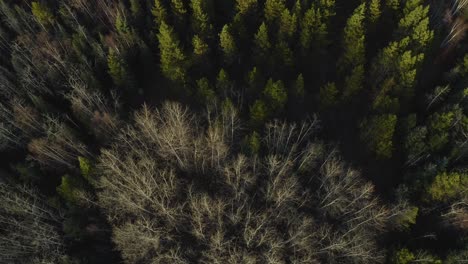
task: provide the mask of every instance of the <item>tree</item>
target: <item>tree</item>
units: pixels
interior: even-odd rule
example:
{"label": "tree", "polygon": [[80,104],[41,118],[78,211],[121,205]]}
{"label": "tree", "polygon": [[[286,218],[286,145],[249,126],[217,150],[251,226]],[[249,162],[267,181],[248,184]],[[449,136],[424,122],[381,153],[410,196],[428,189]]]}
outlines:
{"label": "tree", "polygon": [[296,31],[297,25],[297,18],[295,14],[290,12],[286,7],[281,13],[280,20],[279,33],[279,37],[284,40],[288,42],[292,38]]}
{"label": "tree", "polygon": [[294,83],[293,88],[292,94],[299,100],[301,100],[304,98],[305,94],[305,88],[303,74],[301,74],[303,73],[299,74]]}
{"label": "tree", "polygon": [[336,105],[338,101],[337,99],[338,91],[336,87],[335,83],[328,83],[326,84],[320,88],[319,97],[319,104],[321,109],[325,109],[331,106]]}
{"label": "tree", "polygon": [[216,97],[215,93],[211,87],[207,78],[203,78],[198,80],[197,81],[197,93],[198,101],[199,101],[201,105],[209,105],[215,102],[216,101]]}
{"label": "tree", "polygon": [[415,258],[414,254],[407,249],[405,248],[402,249],[396,252],[392,260],[392,263],[397,264],[408,264],[412,262]]}
{"label": "tree", "polygon": [[[113,240],[127,263],[149,262],[167,262],[186,263],[198,259],[203,262],[230,261],[245,263],[262,259],[292,261],[308,261],[330,263],[341,261],[352,263],[383,263],[383,252],[377,248],[376,238],[382,233],[393,214],[391,210],[381,205],[374,193],[372,185],[361,178],[359,174],[342,163],[334,151],[329,151],[321,143],[309,141],[317,126],[317,120],[297,125],[277,122],[267,124],[263,137],[255,133],[249,136],[249,145],[255,153],[252,157],[241,153],[237,141],[228,141],[232,134],[236,135],[240,131],[218,114],[199,117],[193,115],[186,109],[175,103],[165,103],[158,111],[145,107],[135,113],[134,124],[122,133],[110,147],[102,150],[98,162],[99,179],[96,184],[99,205],[110,220],[113,232]],[[191,254],[191,249],[198,249],[197,257]],[[277,226],[283,226],[284,231],[278,232]],[[188,236],[193,237],[190,241],[184,240]],[[324,219],[318,223],[312,219]],[[263,150],[257,151],[261,143]],[[199,122],[207,126],[198,126]]]}
{"label": "tree", "polygon": [[429,200],[437,202],[446,202],[455,198],[456,198],[468,190],[468,174],[455,172],[448,173],[444,172],[437,175],[427,189],[427,196]]}
{"label": "tree", "polygon": [[341,72],[346,75],[344,83],[343,98],[348,99],[362,89],[364,80],[365,49],[365,40],[364,21],[366,5],[362,3],[354,12],[347,22],[344,31],[343,43],[344,49],[343,54],[338,64],[338,69],[341,69]]}
{"label": "tree", "polygon": [[47,204],[46,200],[35,190],[25,186],[18,186],[3,182],[0,182],[0,230],[3,236],[0,236],[0,261],[4,263],[62,263],[65,259],[63,238],[60,235],[60,227],[62,219],[58,211]]}
{"label": "tree", "polygon": [[275,20],[281,17],[281,15],[282,11],[286,8],[285,4],[285,0],[266,0],[264,8],[265,19],[270,23]]}
{"label": "tree", "polygon": [[258,2],[257,0],[236,0],[236,8],[238,13],[243,15],[247,14],[257,8]]}
{"label": "tree", "polygon": [[121,54],[118,50],[113,49],[109,49],[108,58],[107,57],[108,71],[109,75],[111,76],[116,86],[122,87],[128,85],[130,81],[130,79],[128,71],[128,66],[125,61]]}
{"label": "tree", "polygon": [[264,21],[260,26],[257,32],[254,37],[254,43],[257,50],[260,54],[261,55],[256,55],[261,58],[267,56],[268,52],[271,47],[270,41],[268,35],[268,30],[267,26]]}
{"label": "tree", "polygon": [[323,0],[318,3],[311,6],[305,13],[301,22],[301,30],[300,41],[301,47],[304,52],[308,51],[312,44],[319,49],[323,49],[328,43],[328,32],[330,20],[335,14],[335,0]]}
{"label": "tree", "polygon": [[55,18],[54,17],[51,11],[48,7],[48,6],[42,3],[37,1],[33,1],[31,4],[31,9],[32,13],[37,20],[42,26],[46,27],[54,23]]}
{"label": "tree", "polygon": [[267,83],[264,89],[263,93],[270,108],[273,112],[278,113],[282,112],[283,111],[287,101],[288,96],[285,88],[283,82],[279,80],[279,81],[274,82],[271,78],[267,81]]}
{"label": "tree", "polygon": [[368,147],[370,151],[377,155],[377,157],[386,159],[392,157],[393,149],[393,138],[397,121],[397,117],[394,115],[378,115],[364,121],[361,125],[361,139],[366,142]]}
{"label": "tree", "polygon": [[174,22],[175,20],[174,26],[181,29],[183,27],[185,19],[186,19],[185,16],[187,12],[187,10],[185,6],[184,1],[180,0],[171,0],[170,7],[171,5],[171,10],[173,14]]}
{"label": "tree", "polygon": [[233,36],[230,31],[230,27],[228,25],[224,25],[219,35],[220,46],[227,62],[232,62],[236,56],[237,52],[237,47]]}
{"label": "tree", "polygon": [[151,11],[154,17],[155,23],[157,28],[159,29],[162,24],[163,23],[167,23],[167,13],[166,9],[163,5],[161,1],[162,0],[154,0],[154,5]]}
{"label": "tree", "polygon": [[371,2],[369,4],[369,18],[370,24],[375,24],[379,19],[381,15],[381,0],[371,0]]}
{"label": "tree", "polygon": [[210,37],[213,25],[210,22],[212,14],[211,0],[191,0],[192,18],[192,31],[206,38]]}
{"label": "tree", "polygon": [[166,23],[162,23],[159,29],[158,35],[161,65],[161,69],[164,76],[170,80],[175,82],[184,83],[187,77],[186,71],[187,67],[186,56],[185,56],[178,40],[172,28],[167,25]]}
{"label": "tree", "polygon": [[256,100],[254,104],[251,106],[250,111],[250,118],[252,122],[255,126],[259,126],[263,124],[266,120],[268,117],[268,110],[266,105],[263,100]]}

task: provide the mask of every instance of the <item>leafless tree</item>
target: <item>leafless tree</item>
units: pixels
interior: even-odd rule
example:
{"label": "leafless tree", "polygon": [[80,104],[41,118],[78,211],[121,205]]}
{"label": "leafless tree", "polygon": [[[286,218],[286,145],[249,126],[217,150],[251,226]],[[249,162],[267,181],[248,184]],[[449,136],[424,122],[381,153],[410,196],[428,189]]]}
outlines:
{"label": "leafless tree", "polygon": [[[102,150],[97,167],[98,174],[97,189],[98,203],[105,211],[113,228],[113,238],[128,263],[151,262],[157,263],[171,261],[178,263],[193,261],[202,263],[381,263],[385,254],[377,245],[377,236],[385,230],[394,213],[393,209],[383,206],[375,194],[373,186],[361,178],[359,173],[347,167],[339,158],[336,152],[310,139],[318,124],[317,120],[297,126],[277,122],[268,126],[262,143],[266,145],[267,153],[248,157],[238,152],[240,148],[236,144],[240,126],[234,113],[210,112],[204,116],[191,114],[189,110],[175,103],[165,103],[157,111],[145,106],[135,113],[135,123],[122,130],[111,147]],[[183,238],[191,237],[189,244]]]}
{"label": "leafless tree", "polygon": [[60,259],[64,257],[63,250],[63,242],[58,230],[60,227],[62,219],[59,213],[54,209],[47,205],[44,199],[34,190],[24,186],[15,186],[0,181],[0,262],[5,263],[57,263]]}
{"label": "leafless tree", "polygon": [[48,117],[44,124],[44,137],[33,139],[28,145],[28,149],[31,154],[32,159],[37,161],[42,165],[56,168],[61,167],[74,168],[77,164],[78,156],[87,157],[92,156],[87,150],[86,146],[80,142],[69,127],[67,125],[55,118]]}

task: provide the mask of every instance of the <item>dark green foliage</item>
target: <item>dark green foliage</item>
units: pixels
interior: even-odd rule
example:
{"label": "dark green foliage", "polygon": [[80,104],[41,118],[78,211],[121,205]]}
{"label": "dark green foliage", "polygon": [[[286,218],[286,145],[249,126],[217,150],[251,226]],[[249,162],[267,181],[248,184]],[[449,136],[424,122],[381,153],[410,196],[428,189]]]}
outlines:
{"label": "dark green foliage", "polygon": [[361,125],[361,138],[373,153],[379,158],[391,158],[393,153],[394,148],[393,139],[397,121],[397,117],[394,115],[379,115],[371,117],[369,120],[364,121]]}

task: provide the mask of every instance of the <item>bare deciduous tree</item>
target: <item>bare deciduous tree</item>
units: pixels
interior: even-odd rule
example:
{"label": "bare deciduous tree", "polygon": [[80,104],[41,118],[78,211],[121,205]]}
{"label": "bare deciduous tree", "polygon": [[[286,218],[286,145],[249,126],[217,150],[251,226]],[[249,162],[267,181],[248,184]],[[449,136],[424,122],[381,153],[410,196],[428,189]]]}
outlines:
{"label": "bare deciduous tree", "polygon": [[[375,195],[373,186],[362,179],[357,172],[347,167],[338,157],[335,150],[329,151],[321,144],[309,140],[317,125],[317,120],[298,126],[277,122],[268,126],[263,141],[267,152],[249,157],[239,153],[240,147],[235,145],[239,127],[235,113],[209,113],[203,118],[191,114],[189,110],[175,103],[165,103],[159,110],[152,110],[145,106],[135,114],[135,124],[121,131],[112,147],[102,151],[97,167],[99,176],[96,186],[98,191],[99,204],[107,214],[114,230],[114,240],[128,263],[150,262],[157,263],[170,261],[178,263],[192,262],[207,263],[381,263],[384,259],[384,253],[377,245],[377,236],[384,231],[394,212],[381,204]],[[141,241],[138,247],[135,241]]]}
{"label": "bare deciduous tree", "polygon": [[22,186],[15,186],[0,181],[0,262],[5,263],[56,263],[64,257],[63,250],[63,242],[59,232],[62,219],[60,215],[55,209],[49,207],[42,197],[35,190]]}

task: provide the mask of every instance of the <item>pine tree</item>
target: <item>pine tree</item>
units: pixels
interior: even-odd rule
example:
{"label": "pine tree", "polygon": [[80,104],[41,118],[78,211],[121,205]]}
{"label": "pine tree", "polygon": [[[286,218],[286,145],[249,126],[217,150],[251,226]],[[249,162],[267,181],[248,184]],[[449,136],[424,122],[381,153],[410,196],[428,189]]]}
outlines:
{"label": "pine tree", "polygon": [[51,11],[48,6],[38,1],[35,1],[31,3],[31,9],[32,13],[39,23],[44,26],[48,26],[52,24],[54,21],[54,17]]}
{"label": "pine tree", "polygon": [[348,20],[345,27],[343,41],[344,51],[339,63],[338,68],[342,74],[346,75],[344,84],[344,88],[342,96],[346,99],[357,93],[362,89],[364,80],[365,49],[365,38],[364,23],[366,4],[362,4],[357,8],[356,8],[352,15]]}
{"label": "pine tree", "polygon": [[397,121],[396,115],[390,115],[378,115],[374,116],[369,119],[365,120],[361,125],[361,138],[363,142],[366,142],[369,150],[379,158],[387,159],[392,157],[394,147],[393,143],[393,139]]}
{"label": "pine tree", "polygon": [[193,50],[194,55],[198,58],[202,58],[203,56],[207,55],[209,51],[209,47],[207,43],[201,38],[197,35],[195,35],[192,40]]}
{"label": "pine tree", "polygon": [[260,26],[257,32],[254,37],[255,52],[255,56],[259,58],[264,59],[269,53],[271,46],[268,34],[268,30],[267,26],[264,21]]}
{"label": "pine tree", "polygon": [[230,32],[230,28],[228,25],[224,25],[220,34],[219,35],[220,46],[227,62],[232,62],[234,59],[237,53],[237,47],[234,38]]}
{"label": "pine tree", "polygon": [[186,57],[183,52],[180,46],[179,41],[173,31],[166,23],[162,23],[159,29],[158,40],[159,40],[160,60],[161,69],[164,76],[170,80],[182,83],[184,83],[186,78],[187,78],[186,73],[187,66]]}
{"label": "pine tree", "polygon": [[303,74],[301,74],[303,73],[299,74],[294,83],[292,94],[296,97],[296,100],[301,100],[304,98],[305,94],[305,90]]}
{"label": "pine tree", "polygon": [[285,2],[285,0],[266,0],[264,8],[265,19],[269,22],[273,21],[281,17],[281,14],[284,9],[286,9]]}
{"label": "pine tree", "polygon": [[239,14],[244,15],[252,12],[256,9],[258,4],[258,0],[236,0],[236,9]]}
{"label": "pine tree", "polygon": [[295,14],[290,12],[286,7],[281,13],[280,20],[279,35],[281,39],[287,40],[291,39],[295,33],[297,28],[297,18]]}
{"label": "pine tree", "polygon": [[337,104],[338,100],[337,98],[338,94],[338,90],[336,87],[335,83],[327,83],[327,84],[323,86],[320,88],[319,97],[319,107],[323,110],[327,109],[328,108]]}
{"label": "pine tree", "polygon": [[211,87],[208,79],[207,78],[203,78],[196,81],[197,87],[197,92],[198,102],[202,105],[207,105],[212,104],[216,101],[216,97],[215,93]]}
{"label": "pine tree", "polygon": [[196,33],[205,38],[208,38],[212,29],[212,25],[210,21],[210,13],[212,13],[211,8],[209,2],[211,0],[191,0],[192,18],[192,30]]}
{"label": "pine tree", "polygon": [[129,80],[127,66],[124,59],[121,56],[115,49],[110,49],[109,52],[107,60],[108,67],[108,71],[114,82],[117,86],[123,86],[127,84]]}
{"label": "pine tree", "polygon": [[151,11],[154,17],[154,19],[156,27],[158,30],[162,23],[167,23],[167,13],[166,9],[162,3],[160,2],[163,0],[154,0],[154,5]]}
{"label": "pine tree", "polygon": [[328,36],[328,31],[331,18],[335,15],[335,0],[321,0],[320,2],[311,6],[305,13],[302,19],[301,24],[301,30],[300,41],[301,47],[304,51],[308,51],[312,44],[319,49],[323,49],[327,45],[329,41]]}
{"label": "pine tree", "polygon": [[226,96],[230,91],[232,87],[233,86],[228,74],[224,69],[221,69],[218,74],[217,76],[216,83],[216,87],[217,91],[220,96]]}
{"label": "pine tree", "polygon": [[369,18],[370,24],[375,24],[379,19],[381,15],[381,0],[371,0],[371,2],[369,4]]}
{"label": "pine tree", "polygon": [[264,101],[262,100],[256,100],[254,104],[250,107],[250,118],[253,126],[259,127],[260,126],[264,124],[264,123],[268,117],[268,109]]}
{"label": "pine tree", "polygon": [[287,93],[284,86],[283,82],[279,80],[279,81],[274,82],[271,78],[267,81],[267,83],[264,89],[263,93],[266,99],[266,101],[272,112],[277,113],[278,113],[282,112],[286,104],[288,97]]}

